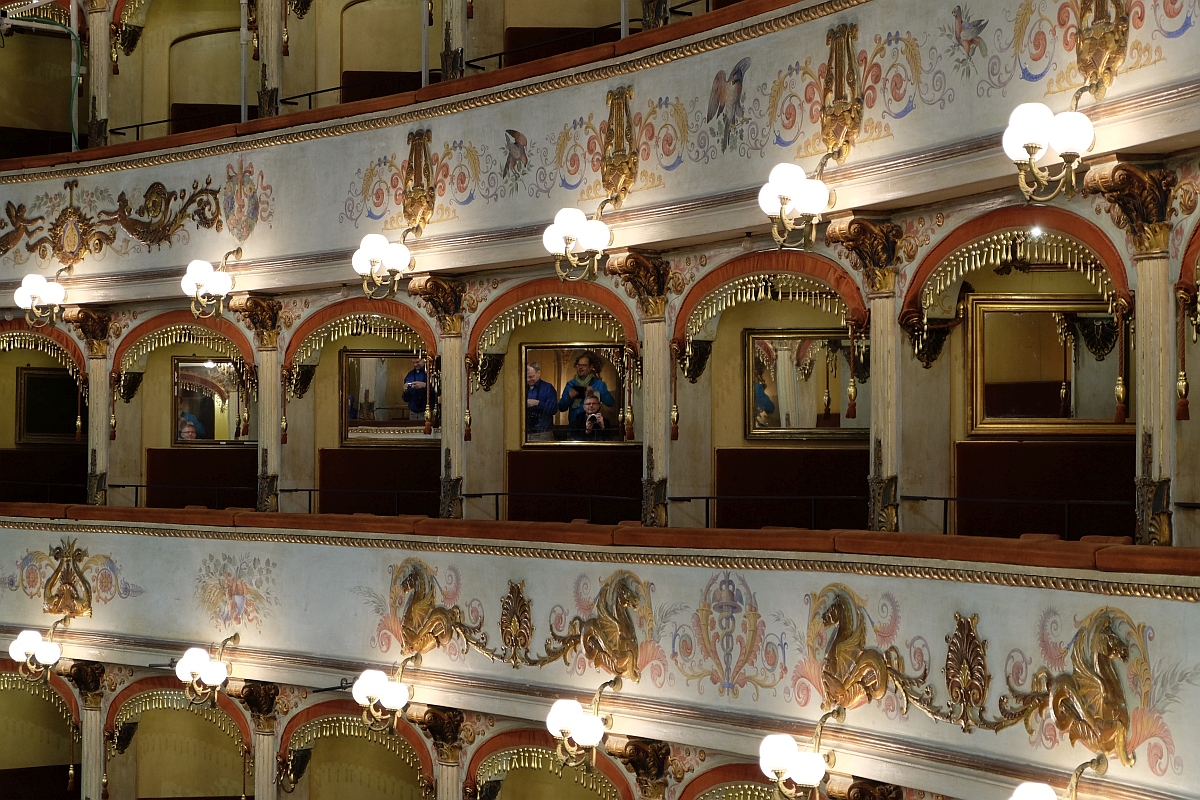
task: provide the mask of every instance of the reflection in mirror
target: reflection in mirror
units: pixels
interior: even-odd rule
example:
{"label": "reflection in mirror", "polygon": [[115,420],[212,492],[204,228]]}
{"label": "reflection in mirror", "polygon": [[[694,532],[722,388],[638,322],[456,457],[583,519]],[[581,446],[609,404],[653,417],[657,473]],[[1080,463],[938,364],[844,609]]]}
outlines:
{"label": "reflection in mirror", "polygon": [[[1122,369],[1120,329],[1104,303],[1063,298],[993,298],[978,296],[971,298],[973,327],[972,338],[974,369],[974,417],[976,426],[1031,424],[1114,424],[1115,390]],[[1126,398],[1133,396],[1127,387]]]}
{"label": "reflection in mirror", "polygon": [[428,420],[430,429],[437,426],[440,413],[440,395],[438,377],[424,353],[409,351],[355,351],[342,349],[341,354],[341,411],[343,444],[372,444],[393,443],[425,434]]}
{"label": "reflection in mirror", "polygon": [[174,445],[204,444],[249,444],[255,441],[249,436],[253,403],[241,378],[239,368],[231,359],[194,357],[173,358],[175,381]]}
{"label": "reflection in mirror", "polygon": [[[865,437],[869,429],[869,346],[860,337],[852,341],[843,330],[746,331],[746,434],[748,438],[797,438],[838,436]],[[850,413],[851,394],[854,401],[855,413]]]}
{"label": "reflection in mirror", "polygon": [[610,443],[623,441],[627,432],[623,423],[626,401],[623,367],[624,349],[622,345],[582,343],[522,345],[522,360],[525,380],[522,385],[524,444],[565,442],[574,443]]}

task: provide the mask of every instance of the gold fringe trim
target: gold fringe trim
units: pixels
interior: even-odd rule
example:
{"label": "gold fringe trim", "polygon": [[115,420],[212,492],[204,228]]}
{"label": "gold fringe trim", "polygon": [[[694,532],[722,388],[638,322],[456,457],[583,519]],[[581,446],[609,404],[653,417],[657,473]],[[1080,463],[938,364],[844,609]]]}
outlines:
{"label": "gold fringe trim", "polygon": [[332,321],[313,330],[300,344],[292,360],[293,365],[301,364],[324,347],[327,343],[351,336],[374,335],[400,342],[404,346],[423,353],[427,344],[413,329],[399,320],[366,313],[356,313]]}
{"label": "gold fringe trim", "polygon": [[759,784],[746,783],[720,787],[710,790],[699,796],[697,800],[772,800],[775,796],[773,788]]}
{"label": "gold fringe trim", "polygon": [[[511,770],[522,769],[545,770],[561,777],[562,769],[555,752],[544,748],[530,747],[520,747],[501,751],[486,758],[479,766],[476,777],[476,784],[481,785],[493,780],[503,780]],[[621,800],[615,786],[605,775],[596,771],[585,771],[581,769],[574,769],[575,783],[605,800]]]}
{"label": "gold fringe trim", "polygon": [[362,739],[382,746],[398,757],[409,767],[417,770],[419,776],[423,777],[419,757],[409,742],[401,736],[372,730],[365,725],[360,718],[347,716],[333,716],[318,718],[305,723],[298,727],[290,740],[289,750],[303,749],[313,744],[316,740],[324,738],[351,737]]}
{"label": "gold fringe trim", "polygon": [[493,347],[501,338],[519,327],[542,321],[561,321],[589,326],[608,340],[618,344],[625,342],[624,331],[619,321],[608,311],[598,304],[577,298],[561,296],[551,296],[531,299],[509,308],[497,315],[487,326],[480,337],[479,350],[486,351]]}
{"label": "gold fringe trim", "polygon": [[[182,690],[154,690],[137,695],[121,706],[113,723],[117,731],[124,724],[150,710],[185,710],[197,715],[214,724],[238,744],[242,745],[242,733],[234,720],[223,708],[191,704]],[[110,740],[110,756],[116,755],[115,738]]]}
{"label": "gold fringe trim", "polygon": [[130,347],[123,355],[120,366],[120,372],[125,373],[141,359],[155,350],[179,344],[191,344],[207,347],[232,360],[240,382],[246,388],[247,392],[257,397],[257,378],[254,372],[254,366],[245,364],[240,350],[232,341],[223,335],[201,326],[185,324],[178,324],[165,327],[141,338]]}
{"label": "gold fringe trim", "polygon": [[70,728],[72,737],[77,741],[81,741],[81,730],[75,725],[68,703],[45,681],[30,682],[16,673],[0,673],[0,691],[9,690],[20,690],[51,703]]}
{"label": "gold fringe trim", "polygon": [[80,370],[74,361],[63,347],[48,337],[29,332],[14,331],[0,334],[0,352],[7,352],[17,350],[33,350],[45,353],[61,363],[78,384],[81,379]]}

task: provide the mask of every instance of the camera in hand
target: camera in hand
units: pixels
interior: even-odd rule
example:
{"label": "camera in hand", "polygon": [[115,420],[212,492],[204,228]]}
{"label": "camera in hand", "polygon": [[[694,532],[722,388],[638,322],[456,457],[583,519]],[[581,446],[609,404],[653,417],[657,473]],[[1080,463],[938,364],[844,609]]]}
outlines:
{"label": "camera in hand", "polygon": [[590,425],[596,425],[601,423],[601,414],[589,414],[586,421]]}

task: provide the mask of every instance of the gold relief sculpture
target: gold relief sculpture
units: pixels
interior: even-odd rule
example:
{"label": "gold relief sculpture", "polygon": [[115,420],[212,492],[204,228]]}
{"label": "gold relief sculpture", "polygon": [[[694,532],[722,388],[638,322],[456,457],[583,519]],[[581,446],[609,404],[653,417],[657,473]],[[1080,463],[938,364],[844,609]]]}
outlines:
{"label": "gold relief sculpture", "polygon": [[[12,230],[0,235],[0,256],[5,255],[24,238],[38,232],[45,217],[39,217],[31,219],[27,217],[27,210],[25,204],[17,205],[10,201],[5,205],[5,212]],[[0,224],[0,230],[4,226]]]}
{"label": "gold relief sculpture", "polygon": [[[436,187],[433,182],[432,161],[429,147],[432,137],[431,129],[411,131],[406,138],[410,149],[404,172],[404,197],[402,207],[409,229],[406,233],[410,233],[419,238],[434,213],[436,202]],[[402,235],[401,242],[407,237]]]}
{"label": "gold relief sculpture", "polygon": [[[78,180],[71,180],[64,183],[64,187],[68,192],[68,203],[39,239],[28,241],[25,246],[28,252],[38,254],[42,259],[55,258],[66,268],[71,268],[81,262],[88,253],[99,254],[116,240],[112,229],[105,229],[103,219],[97,220],[86,214],[75,203],[75,191],[78,187]],[[17,208],[18,221],[23,224],[30,237],[37,229],[29,230],[31,224],[44,222],[44,216],[29,221],[23,218],[24,205]]]}
{"label": "gold relief sculpture", "polygon": [[[118,209],[114,212],[101,212],[99,218],[102,223],[120,225],[130,237],[148,246],[171,245],[174,237],[189,218],[201,229],[222,230],[219,192],[211,187],[212,179],[209,175],[202,188],[199,181],[193,181],[191,195],[182,189],[169,192],[161,181],[152,183],[145,191],[141,205],[133,212],[124,191],[118,197]],[[180,200],[183,204],[173,213],[175,200]]]}
{"label": "gold relief sculpture", "polygon": [[624,288],[629,297],[636,300],[644,315],[651,318],[662,317],[665,313],[668,294],[681,294],[686,286],[682,272],[673,269],[670,262],[659,254],[646,251],[632,250],[625,254],[608,259],[604,269],[605,274],[615,277]]}
{"label": "gold relief sculpture", "polygon": [[1086,83],[1076,95],[1090,91],[1098,102],[1102,99],[1126,59],[1128,45],[1130,20],[1124,0],[1081,0],[1078,10],[1077,66]]}
{"label": "gold relief sculpture", "polygon": [[76,539],[64,539],[61,545],[53,547],[48,556],[58,562],[50,576],[46,579],[43,592],[44,612],[69,617],[92,616],[92,589],[84,571],[84,562],[88,557],[88,550],[76,546]]}
{"label": "gold relief sculpture", "polygon": [[566,662],[576,650],[597,667],[619,677],[637,682],[640,678],[638,624],[634,618],[635,612],[649,636],[653,631],[653,620],[649,586],[630,570],[618,570],[603,581],[595,602],[594,615],[586,619],[577,615],[567,625],[564,634],[552,630],[545,646],[546,652],[540,657],[523,661],[525,665],[541,667],[561,659]]}
{"label": "gold relief sculpture", "polygon": [[1044,667],[1034,673],[1030,693],[1015,693],[1028,718],[1035,710],[1052,716],[1056,728],[1067,735],[1072,744],[1080,743],[1098,755],[1116,757],[1124,766],[1133,767],[1136,755],[1129,750],[1130,715],[1122,683],[1113,661],[1129,661],[1131,643],[1119,632],[1127,628],[1139,650],[1138,659],[1143,685],[1152,683],[1145,657],[1146,626],[1135,624],[1124,612],[1107,607],[1095,610],[1083,620],[1070,644],[1068,655],[1072,671],[1056,674]]}
{"label": "gold relief sculpture", "polygon": [[533,628],[531,603],[524,593],[524,581],[517,583],[509,581],[508,593],[501,599],[500,634],[504,650],[499,653],[497,658],[513,665],[514,669],[530,661],[529,648],[532,642]]}
{"label": "gold relief sculpture", "polygon": [[438,603],[439,589],[435,572],[419,558],[410,557],[397,566],[392,567],[392,578],[389,597],[390,618],[399,621],[399,629],[391,632],[401,640],[403,652],[423,654],[443,646],[456,636],[460,637],[471,647],[491,659],[495,656],[487,647],[487,634],[482,631],[483,623],[482,617],[475,625],[466,624],[461,607],[449,607]]}
{"label": "gold relief sculpture", "polygon": [[916,700],[924,707],[932,704],[932,689],[925,685],[929,667],[919,676],[905,675],[904,661],[898,649],[891,645],[884,651],[866,646],[867,617],[863,607],[866,602],[843,584],[829,584],[817,597],[813,605],[813,615],[819,615],[822,627],[835,629],[829,636],[821,678],[822,710],[842,708],[852,710],[883,698],[890,688],[895,688],[899,696],[902,713],[906,713],[909,700]]}
{"label": "gold relief sculpture", "polygon": [[410,297],[418,298],[427,310],[438,322],[440,331],[444,334],[462,334],[464,311],[473,313],[477,306],[477,298],[466,293],[466,286],[462,281],[445,279],[428,273],[414,276],[409,281],[407,290]]}
{"label": "gold relief sculpture", "polygon": [[827,33],[827,44],[830,48],[822,90],[821,128],[823,141],[828,155],[840,165],[844,162],[856,141],[862,126],[864,111],[864,101],[859,87],[858,63],[854,49],[858,31],[857,25],[842,23]]}
{"label": "gold relief sculpture", "polygon": [[639,156],[629,106],[633,96],[633,86],[624,86],[608,91],[605,99],[610,113],[603,133],[600,169],[602,185],[608,195],[597,210],[598,217],[607,205],[619,210],[638,176]]}

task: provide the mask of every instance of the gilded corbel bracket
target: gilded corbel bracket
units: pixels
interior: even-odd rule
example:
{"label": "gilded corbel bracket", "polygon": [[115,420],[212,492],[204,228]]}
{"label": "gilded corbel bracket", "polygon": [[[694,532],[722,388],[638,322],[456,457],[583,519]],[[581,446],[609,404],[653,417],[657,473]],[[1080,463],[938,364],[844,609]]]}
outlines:
{"label": "gilded corbel bracket", "polygon": [[864,778],[844,774],[830,773],[826,779],[825,788],[825,796],[832,800],[903,800],[904,792],[902,787],[892,784],[869,780]]}
{"label": "gilded corbel bracket", "polygon": [[447,765],[456,765],[460,763],[463,741],[462,736],[465,719],[464,713],[460,709],[432,705],[410,704],[406,713],[407,719],[418,727],[433,742],[439,763]]}
{"label": "gilded corbel bracket", "polygon": [[273,733],[276,727],[278,702],[280,687],[274,683],[251,680],[246,680],[237,691],[231,689],[228,693],[240,700],[250,712],[255,731],[262,733]]}
{"label": "gilded corbel bracket", "polygon": [[442,334],[447,335],[461,334],[463,325],[464,297],[466,293],[466,286],[461,281],[447,280],[431,274],[422,274],[411,277],[407,290],[409,295],[422,301],[429,312],[437,321]]}
{"label": "gilded corbel bracket", "polygon": [[102,358],[106,357],[112,317],[110,313],[78,306],[71,306],[64,309],[62,316],[63,320],[73,326],[77,334],[85,340],[89,358]]}
{"label": "gilded corbel bracket", "polygon": [[628,772],[634,776],[642,800],[664,800],[671,779],[678,783],[684,778],[685,770],[679,760],[672,757],[670,744],[660,740],[638,737],[610,736],[605,741],[605,749],[608,754],[622,763]]}
{"label": "gilded corbel bracket", "polygon": [[659,254],[649,251],[631,250],[625,253],[611,257],[603,269],[605,273],[616,278],[623,287],[630,298],[636,299],[644,315],[649,318],[662,318],[665,314],[668,294],[680,294],[686,288],[682,274],[672,269],[670,262]]}
{"label": "gilded corbel bracket", "polygon": [[1181,184],[1175,171],[1164,167],[1161,163],[1125,160],[1117,153],[1091,163],[1084,179],[1083,195],[1101,195],[1109,205],[1109,213],[1115,225],[1130,232],[1137,255],[1165,253],[1169,242],[1171,219],[1181,212],[1186,216],[1195,210],[1197,201],[1197,186],[1189,180]]}
{"label": "gilded corbel bracket", "polygon": [[257,295],[243,294],[232,297],[229,302],[229,309],[239,314],[240,318],[253,329],[259,349],[273,349],[277,347],[280,332],[279,317],[283,304],[275,299]]}
{"label": "gilded corbel bracket", "polygon": [[880,294],[894,290],[898,246],[903,236],[903,228],[887,219],[876,219],[857,215],[852,212],[842,212],[831,218],[825,234],[826,244],[831,246],[840,245],[847,251],[852,268],[863,273],[869,294]]}
{"label": "gilded corbel bracket", "polygon": [[71,661],[64,675],[75,685],[84,701],[86,707],[95,708],[99,707],[102,701],[104,690],[104,678],[106,669],[103,663],[85,660]]}

